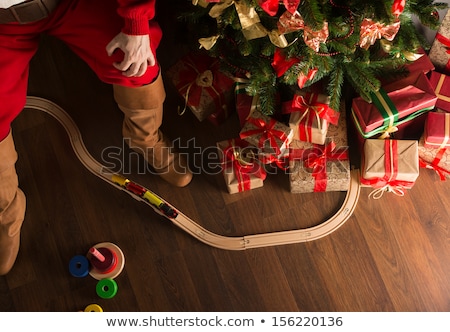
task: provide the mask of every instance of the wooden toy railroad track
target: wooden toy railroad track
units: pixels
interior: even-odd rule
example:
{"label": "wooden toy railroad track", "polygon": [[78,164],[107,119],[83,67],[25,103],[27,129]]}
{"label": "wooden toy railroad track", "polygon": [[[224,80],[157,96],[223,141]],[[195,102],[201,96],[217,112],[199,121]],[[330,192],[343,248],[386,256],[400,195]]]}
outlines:
{"label": "wooden toy railroad track", "polygon": [[[160,196],[148,189],[138,185],[110,171],[91,156],[84,144],[79,129],[71,117],[60,107],[54,103],[43,98],[28,96],[25,108],[40,110],[49,114],[59,121],[66,131],[69,137],[75,153],[82,164],[95,175],[112,185],[128,193],[134,198],[151,206],[156,212],[170,220],[174,224],[195,238],[210,246],[228,250],[242,250],[247,249],[297,243],[315,240],[331,234],[341,226],[350,218],[358,202],[360,191],[359,170],[352,170],[349,188],[342,206],[332,217],[316,226],[300,229],[239,236],[225,236],[209,231],[187,216]],[[127,190],[126,186],[119,186],[117,181],[112,180],[115,177],[133,184],[135,188],[144,190],[145,195],[137,195],[136,191]],[[166,209],[161,209],[156,202],[160,202]],[[168,208],[173,214],[164,213]],[[145,196],[150,197],[149,201]]]}

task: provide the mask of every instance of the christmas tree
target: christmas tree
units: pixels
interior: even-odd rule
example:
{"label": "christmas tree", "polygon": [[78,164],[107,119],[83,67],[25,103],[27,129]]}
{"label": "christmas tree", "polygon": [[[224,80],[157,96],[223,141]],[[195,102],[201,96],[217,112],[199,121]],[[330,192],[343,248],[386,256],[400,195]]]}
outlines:
{"label": "christmas tree", "polygon": [[251,95],[258,95],[262,112],[270,116],[279,109],[278,101],[291,95],[297,90],[320,85],[323,90],[330,98],[330,107],[338,111],[345,87],[352,87],[355,93],[371,102],[371,93],[379,90],[382,79],[405,74],[404,65],[417,59],[419,49],[427,50],[430,46],[423,36],[418,33],[412,18],[417,17],[421,24],[433,30],[439,27],[438,10],[447,8],[447,4],[428,0],[399,0],[381,1],[357,0],[193,0],[192,10],[182,15],[183,19],[193,26],[200,47],[206,49],[210,55],[221,60],[223,70],[234,76],[244,78],[247,83],[246,92]]}

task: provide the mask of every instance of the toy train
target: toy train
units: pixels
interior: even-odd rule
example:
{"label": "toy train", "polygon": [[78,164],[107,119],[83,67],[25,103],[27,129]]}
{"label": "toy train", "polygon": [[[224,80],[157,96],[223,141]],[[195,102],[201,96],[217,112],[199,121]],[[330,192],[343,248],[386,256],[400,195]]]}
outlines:
{"label": "toy train", "polygon": [[129,180],[122,176],[117,174],[112,174],[112,181],[116,184],[122,187],[133,194],[143,199],[151,204],[160,210],[163,214],[169,218],[175,218],[178,216],[178,212],[163,201],[153,194],[147,189]]}

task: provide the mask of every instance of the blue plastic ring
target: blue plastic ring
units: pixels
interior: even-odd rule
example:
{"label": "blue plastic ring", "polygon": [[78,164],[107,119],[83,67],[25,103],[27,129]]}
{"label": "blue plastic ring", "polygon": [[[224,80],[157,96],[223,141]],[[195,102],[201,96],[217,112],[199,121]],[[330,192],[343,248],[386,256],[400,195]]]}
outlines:
{"label": "blue plastic ring", "polygon": [[88,275],[89,271],[89,262],[88,260],[85,256],[81,255],[76,255],[70,260],[69,267],[69,271],[72,276],[82,278],[80,277],[85,277]]}

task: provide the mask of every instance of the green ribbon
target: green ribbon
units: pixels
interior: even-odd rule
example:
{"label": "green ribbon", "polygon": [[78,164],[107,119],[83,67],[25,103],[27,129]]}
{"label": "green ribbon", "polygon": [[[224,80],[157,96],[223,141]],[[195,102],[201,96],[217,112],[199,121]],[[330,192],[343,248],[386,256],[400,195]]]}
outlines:
{"label": "green ribbon", "polygon": [[392,101],[389,97],[385,90],[381,89],[379,91],[371,94],[373,102],[376,107],[382,116],[384,120],[383,125],[368,132],[364,132],[359,122],[355,112],[352,107],[352,116],[360,135],[367,139],[375,136],[379,134],[383,134],[393,132],[392,128],[396,127],[402,124],[412,120],[417,117],[433,109],[433,107],[425,108],[417,111],[402,118],[399,118],[399,113],[396,107]]}
{"label": "green ribbon", "polygon": [[381,89],[379,91],[371,93],[372,100],[374,104],[382,116],[384,120],[383,126],[394,127],[394,123],[398,122],[399,118],[398,110],[392,101],[389,97],[385,90]]}

